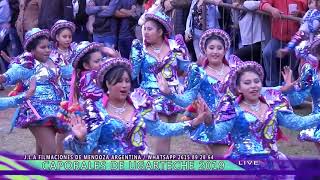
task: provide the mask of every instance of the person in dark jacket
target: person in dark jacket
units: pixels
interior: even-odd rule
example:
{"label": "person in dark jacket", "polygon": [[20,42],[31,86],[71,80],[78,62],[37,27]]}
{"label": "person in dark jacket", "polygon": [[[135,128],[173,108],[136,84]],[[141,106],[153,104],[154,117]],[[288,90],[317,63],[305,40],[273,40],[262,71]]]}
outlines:
{"label": "person in dark jacket", "polygon": [[93,25],[93,41],[96,42],[103,43],[106,47],[110,47],[115,48],[115,47],[117,43],[117,21],[115,17],[114,16],[117,9],[119,5],[120,0],[89,0],[86,7],[86,13],[89,15],[94,15],[95,17],[95,21]]}
{"label": "person in dark jacket", "polygon": [[85,10],[86,8],[86,0],[64,0],[64,5],[63,3],[64,11],[63,9],[64,15],[64,19],[72,22],[76,25],[76,29],[73,35],[73,41],[75,42],[88,41],[92,38],[89,38],[89,33],[86,27],[86,24],[88,20],[88,15],[87,15]]}
{"label": "person in dark jacket", "polygon": [[51,29],[51,28],[55,22],[61,19],[63,19],[64,13],[63,8],[64,10],[63,3],[64,5],[64,0],[42,0],[39,16],[38,20],[38,24],[39,28],[44,29]]}

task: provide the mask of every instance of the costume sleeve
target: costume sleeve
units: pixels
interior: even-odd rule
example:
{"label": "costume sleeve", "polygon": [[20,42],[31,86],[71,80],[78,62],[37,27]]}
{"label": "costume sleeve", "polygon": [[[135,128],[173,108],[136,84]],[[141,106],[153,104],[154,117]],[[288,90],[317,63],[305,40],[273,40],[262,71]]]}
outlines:
{"label": "costume sleeve", "polygon": [[135,107],[138,109],[139,113],[139,118],[143,119],[145,123],[147,132],[152,135],[155,136],[168,137],[181,135],[188,132],[192,129],[191,125],[191,121],[187,121],[175,123],[168,123],[161,121],[157,113],[152,102],[154,102],[153,98],[146,93],[143,89],[139,88],[132,93],[131,93],[130,97]]}
{"label": "costume sleeve", "polygon": [[102,128],[100,127],[88,134],[87,133],[86,139],[84,142],[80,142],[74,135],[70,135],[65,139],[64,144],[65,149],[70,150],[75,154],[92,154],[93,150],[97,147],[99,138],[100,138],[101,130]]}
{"label": "costume sleeve", "polygon": [[231,95],[226,94],[222,98],[220,103],[217,109],[217,113],[213,117],[213,123],[209,125],[202,124],[194,130],[191,133],[191,139],[195,141],[205,143],[216,142],[221,140],[227,137],[228,135],[232,130],[234,126],[234,124],[237,118],[237,116],[234,105],[233,104],[233,99]]}
{"label": "costume sleeve", "polygon": [[20,64],[12,64],[11,68],[7,70],[4,74],[6,80],[5,84],[8,85],[12,85],[16,83],[17,81],[22,80],[26,80],[30,78],[34,73],[34,69],[31,69],[27,68]]}
{"label": "costume sleeve", "polygon": [[132,44],[131,52],[130,55],[130,59],[133,66],[132,76],[133,80],[137,79],[139,75],[144,54],[143,53],[143,46],[141,42],[137,39],[135,39]]}
{"label": "costume sleeve", "polygon": [[186,107],[189,105],[196,99],[201,87],[202,83],[205,81],[207,81],[207,76],[204,70],[198,66],[194,63],[190,64],[186,80],[186,90],[182,93],[184,94],[174,94],[164,95],[168,98],[175,102],[175,104],[180,105],[178,106]]}
{"label": "costume sleeve", "polygon": [[279,111],[277,115],[277,117],[279,124],[280,125],[293,130],[301,130],[313,127],[319,124],[320,122],[320,113],[316,114],[312,114],[307,116],[300,116],[295,114],[291,111]]}
{"label": "costume sleeve", "polygon": [[187,121],[174,123],[167,123],[160,120],[159,119],[155,121],[146,119],[145,120],[147,131],[148,133],[154,136],[168,137],[173,136],[177,136],[182,135],[186,133],[189,133],[192,128],[191,125],[191,121]]}
{"label": "costume sleeve", "polygon": [[294,50],[296,46],[300,44],[303,40],[307,39],[308,35],[307,37],[306,32],[302,31],[299,30],[292,38],[290,42],[288,43],[287,48],[291,50]]}
{"label": "costume sleeve", "polygon": [[175,40],[178,46],[178,47],[173,49],[177,57],[177,61],[179,70],[184,72],[187,71],[190,64],[190,59],[188,50],[186,44],[185,44],[183,36],[180,34],[175,36]]}
{"label": "costume sleeve", "polygon": [[71,79],[73,70],[73,68],[71,64],[70,64],[60,67],[61,71],[61,77],[67,79]]}
{"label": "costume sleeve", "polygon": [[216,142],[222,140],[227,137],[230,132],[232,131],[234,124],[235,118],[231,119],[227,120],[229,121],[218,122],[220,123],[214,123],[208,126],[203,123],[193,131],[192,131],[191,135],[191,139],[194,141],[204,143]]}
{"label": "costume sleeve", "polygon": [[309,63],[305,63],[301,70],[300,80],[299,83],[299,87],[295,87],[295,88],[286,93],[286,95],[289,100],[291,105],[298,105],[304,102],[305,99],[309,96],[310,96],[310,92],[314,83],[317,79],[317,73],[316,69],[312,68],[312,67]]}
{"label": "costume sleeve", "polygon": [[102,89],[98,87],[96,77],[97,73],[96,71],[92,71],[88,73],[87,73],[80,78],[79,84],[79,88],[81,96],[82,99],[85,100],[90,99],[94,101],[96,101],[102,98],[103,94],[103,90]]}
{"label": "costume sleeve", "polygon": [[25,93],[15,96],[11,97],[1,97],[0,100],[0,110],[3,110],[9,108],[14,108],[18,106],[18,105],[23,103],[25,99]]}

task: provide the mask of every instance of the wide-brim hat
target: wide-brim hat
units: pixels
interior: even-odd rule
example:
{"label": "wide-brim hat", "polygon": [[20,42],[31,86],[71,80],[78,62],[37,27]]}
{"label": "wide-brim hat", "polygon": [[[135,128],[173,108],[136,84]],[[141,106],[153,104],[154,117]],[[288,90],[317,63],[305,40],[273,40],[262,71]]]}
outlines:
{"label": "wide-brim hat", "polygon": [[150,12],[145,14],[145,18],[146,20],[151,19],[155,20],[161,24],[163,25],[169,35],[170,34],[173,32],[173,27],[172,23],[171,18],[164,13],[165,12],[159,11],[157,11],[153,13]]}
{"label": "wide-brim hat", "polygon": [[253,69],[257,72],[262,82],[264,78],[264,71],[261,65],[253,61],[247,61],[240,64],[239,64],[231,71],[230,76],[231,85],[230,86],[230,90],[234,95],[238,95],[237,88],[237,86],[236,81],[238,77],[243,71],[248,69],[248,68]]}
{"label": "wide-brim hat", "polygon": [[51,37],[54,41],[57,33],[57,31],[58,31],[63,28],[68,28],[70,29],[72,33],[74,33],[76,28],[74,23],[66,20],[58,20],[52,27],[50,31],[50,33]]}
{"label": "wide-brim hat", "polygon": [[103,45],[100,43],[92,42],[92,43],[88,41],[81,41],[72,52],[70,59],[71,63],[72,61],[72,66],[75,68],[77,68],[79,61],[83,56],[93,49],[97,49],[102,47]]}
{"label": "wide-brim hat", "polygon": [[102,88],[104,83],[104,76],[114,67],[119,66],[123,66],[127,68],[130,72],[130,75],[132,70],[132,65],[130,60],[129,60],[125,58],[119,57],[117,58],[111,58],[106,60],[101,66],[101,67],[98,72],[97,77],[97,82],[98,86]]}
{"label": "wide-brim hat", "polygon": [[200,38],[199,42],[199,46],[203,55],[205,52],[205,44],[207,40],[213,36],[217,36],[221,38],[224,42],[225,50],[228,50],[230,47],[231,43],[230,36],[224,31],[220,29],[209,29],[204,32]]}
{"label": "wide-brim hat", "polygon": [[50,37],[50,35],[49,30],[45,29],[36,28],[32,28],[32,29],[26,32],[25,37],[24,43],[23,46],[25,50],[27,47],[33,40],[38,38],[39,37],[44,36],[48,38]]}

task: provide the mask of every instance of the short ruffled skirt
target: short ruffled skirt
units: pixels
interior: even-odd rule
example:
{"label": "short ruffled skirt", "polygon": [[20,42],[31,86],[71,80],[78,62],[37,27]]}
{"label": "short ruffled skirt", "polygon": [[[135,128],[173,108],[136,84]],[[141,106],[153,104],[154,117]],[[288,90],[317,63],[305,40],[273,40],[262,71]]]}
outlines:
{"label": "short ruffled skirt", "polygon": [[69,125],[65,122],[57,118],[57,114],[60,109],[60,103],[62,99],[62,94],[57,92],[55,88],[51,86],[37,86],[36,92],[34,96],[28,101],[22,105],[17,109],[16,117],[13,118],[13,126],[20,128],[26,128],[34,126],[52,126],[57,132],[62,133],[69,131]]}
{"label": "short ruffled skirt", "polygon": [[148,88],[144,90],[154,99],[155,107],[158,113],[162,115],[169,116],[178,115],[176,114],[181,113],[186,109],[182,107],[177,105],[171,100],[167,98],[163,95],[162,94],[159,89],[154,89]]}

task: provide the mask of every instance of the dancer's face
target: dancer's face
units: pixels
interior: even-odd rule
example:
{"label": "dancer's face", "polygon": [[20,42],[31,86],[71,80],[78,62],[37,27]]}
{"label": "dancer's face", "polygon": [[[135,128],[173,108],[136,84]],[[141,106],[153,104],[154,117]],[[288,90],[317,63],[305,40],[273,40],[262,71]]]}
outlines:
{"label": "dancer's face", "polygon": [[218,64],[222,63],[224,57],[226,52],[224,47],[221,41],[217,40],[213,40],[209,41],[206,47],[205,52],[206,57],[207,57],[210,64]]}
{"label": "dancer's face", "polygon": [[153,44],[157,43],[162,41],[162,38],[163,32],[161,28],[159,28],[155,22],[151,20],[149,20],[144,24],[143,31],[144,39],[146,43]]}
{"label": "dancer's face", "polygon": [[48,39],[42,39],[42,41],[41,39],[35,49],[34,48],[31,52],[38,61],[42,62],[46,62],[48,59],[50,54],[49,43]]}
{"label": "dancer's face", "polygon": [[69,48],[72,41],[72,33],[70,29],[66,28],[64,28],[60,33],[56,35],[56,39],[59,44],[59,47],[65,49]]}
{"label": "dancer's face", "polygon": [[98,52],[94,52],[90,54],[90,58],[88,62],[89,63],[84,63],[83,65],[85,69],[90,70],[99,70],[101,65],[102,59],[102,55],[100,51],[96,51]]}
{"label": "dancer's face", "polygon": [[260,78],[256,73],[251,71],[246,71],[248,72],[245,72],[240,76],[240,80],[238,86],[238,92],[243,95],[244,99],[250,102],[254,102],[258,100],[259,99],[262,86],[262,83]]}
{"label": "dancer's face", "polygon": [[131,79],[127,71],[124,71],[121,78],[114,84],[113,85],[107,82],[106,83],[107,86],[109,91],[109,97],[113,99],[117,99],[118,101],[122,101],[126,99],[128,96],[130,92],[131,86]]}

